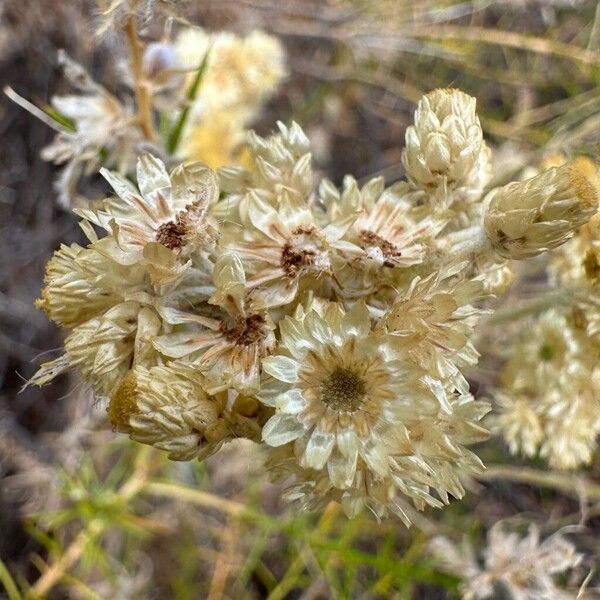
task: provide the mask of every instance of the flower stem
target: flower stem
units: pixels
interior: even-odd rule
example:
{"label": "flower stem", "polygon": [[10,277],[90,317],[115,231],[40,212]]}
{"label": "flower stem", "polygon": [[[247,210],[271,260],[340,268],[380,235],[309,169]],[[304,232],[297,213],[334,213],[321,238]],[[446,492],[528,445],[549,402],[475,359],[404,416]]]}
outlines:
{"label": "flower stem", "polygon": [[451,243],[451,252],[454,257],[459,257],[462,259],[470,257],[474,257],[484,252],[490,248],[490,242],[482,227],[478,225],[476,225],[449,235],[448,239]]}
{"label": "flower stem", "polygon": [[138,114],[137,115],[139,126],[145,138],[151,140],[155,139],[155,133],[152,118],[152,110],[151,95],[143,71],[143,45],[139,39],[136,26],[134,15],[130,15],[127,19],[125,26],[125,33],[129,47],[131,59],[131,68],[134,81],[134,89]]}
{"label": "flower stem", "polygon": [[496,311],[487,320],[487,324],[496,325],[516,320],[530,315],[537,314],[547,309],[559,306],[565,306],[573,299],[573,291],[568,289],[560,289],[551,291],[541,296],[529,300],[525,300],[514,305]]}
{"label": "flower stem", "polygon": [[476,477],[480,480],[488,480],[501,479],[542,487],[554,489],[572,497],[579,498],[583,495],[588,499],[595,501],[600,500],[600,485],[590,481],[579,475],[574,475],[544,471],[532,468],[506,465],[490,465],[485,471]]}

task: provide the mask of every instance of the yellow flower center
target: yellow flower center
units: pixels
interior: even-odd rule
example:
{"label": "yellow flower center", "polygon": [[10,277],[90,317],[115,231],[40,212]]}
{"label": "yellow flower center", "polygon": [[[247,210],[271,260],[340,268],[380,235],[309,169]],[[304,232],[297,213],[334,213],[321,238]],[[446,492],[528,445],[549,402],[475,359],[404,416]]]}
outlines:
{"label": "yellow flower center", "polygon": [[321,385],[320,393],[321,401],[331,409],[339,411],[353,412],[359,409],[363,402],[366,394],[366,388],[364,380],[354,371],[348,368],[343,368],[337,367]]}

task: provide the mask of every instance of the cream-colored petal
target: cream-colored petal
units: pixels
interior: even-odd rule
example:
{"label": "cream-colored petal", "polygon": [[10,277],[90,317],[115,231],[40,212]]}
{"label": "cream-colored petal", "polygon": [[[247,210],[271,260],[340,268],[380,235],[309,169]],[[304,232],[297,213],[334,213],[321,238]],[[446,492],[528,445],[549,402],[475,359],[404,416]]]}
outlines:
{"label": "cream-colored petal", "polygon": [[361,449],[360,454],[370,468],[379,475],[384,476],[388,474],[388,455],[385,451],[381,443],[369,443]]}
{"label": "cream-colored petal", "polygon": [[329,477],[334,486],[341,489],[348,488],[352,483],[355,476],[357,460],[357,454],[354,454],[354,458],[348,458],[334,452],[330,457],[327,463]]}
{"label": "cream-colored petal", "polygon": [[211,346],[215,343],[216,338],[219,334],[212,332],[199,333],[195,332],[184,332],[180,333],[170,334],[158,337],[153,340],[153,344],[156,349],[163,354],[172,358],[179,358]]}
{"label": "cream-colored petal", "polygon": [[348,428],[338,432],[336,438],[337,446],[344,457],[349,458],[354,460],[358,453],[359,447],[359,442],[358,437],[353,428]]}
{"label": "cream-colored petal", "polygon": [[298,379],[298,372],[301,365],[293,359],[283,356],[271,356],[263,359],[262,364],[263,370],[270,375],[281,381],[289,383],[295,383]]}
{"label": "cream-colored petal", "polygon": [[159,189],[167,188],[171,186],[171,182],[163,162],[159,159],[147,153],[139,158],[137,164],[137,178],[139,189],[144,197]]}
{"label": "cream-colored petal", "polygon": [[333,433],[315,429],[310,438],[306,447],[303,458],[302,466],[319,470],[324,467],[333,449],[335,441],[335,436]]}
{"label": "cream-colored petal", "polygon": [[289,414],[297,414],[306,409],[307,403],[299,389],[291,389],[284,394],[278,397],[276,401],[276,406],[280,409],[282,413]]}
{"label": "cream-colored petal", "polygon": [[294,416],[288,415],[276,414],[270,418],[268,422],[264,425],[262,432],[262,438],[268,445],[276,447],[285,444],[298,438],[303,433],[303,426]]}

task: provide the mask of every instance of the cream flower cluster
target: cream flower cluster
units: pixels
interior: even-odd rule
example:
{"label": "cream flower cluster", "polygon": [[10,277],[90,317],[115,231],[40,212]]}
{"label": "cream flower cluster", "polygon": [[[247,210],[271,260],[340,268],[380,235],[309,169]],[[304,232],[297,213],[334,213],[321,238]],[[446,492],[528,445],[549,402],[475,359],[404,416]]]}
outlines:
{"label": "cream flower cluster", "polygon": [[[512,347],[501,377],[501,385],[497,393],[498,413],[493,419],[493,426],[505,439],[512,453],[545,457],[553,468],[574,469],[590,463],[597,445],[596,439],[600,431],[600,302],[597,259],[600,246],[599,214],[596,213],[578,229],[574,237],[551,255],[548,268],[551,283],[564,290],[565,300],[561,306],[541,313],[522,333],[522,338]],[[548,182],[562,172],[569,178],[574,178],[569,193],[559,195],[561,204],[557,210],[565,216],[574,200],[573,189],[582,198],[589,197],[593,207],[600,185],[595,166],[589,159],[580,158],[568,163],[560,164],[526,182],[531,198],[537,194],[548,195]],[[491,206],[489,220],[485,222],[495,231],[506,231],[504,237],[491,233],[493,241],[502,245],[498,252],[508,249],[519,254],[529,254],[527,235],[521,236],[510,217],[511,210],[506,208],[511,199],[509,193],[495,202],[493,197],[491,205],[505,203],[506,216],[503,230],[494,214],[496,209]],[[560,225],[555,228],[546,227],[543,212],[551,210],[557,215],[550,201],[543,204],[542,211],[522,213],[523,222],[531,222],[546,229],[546,245],[550,247],[562,237]]]}
{"label": "cream flower cluster", "polygon": [[466,600],[484,600],[493,598],[504,597],[521,600],[572,600],[580,597],[576,591],[566,590],[558,584],[558,576],[576,568],[584,557],[577,552],[573,544],[559,532],[541,541],[539,529],[533,524],[525,537],[508,530],[505,523],[499,521],[488,532],[486,547],[482,553],[482,562],[473,547],[465,542],[459,545],[444,537],[435,537],[430,544],[431,549],[441,563],[444,569],[460,577],[462,597]]}
{"label": "cream flower cluster", "polygon": [[493,420],[495,429],[504,436],[512,453],[520,453],[531,457],[539,454],[546,459],[553,468],[570,469],[589,464],[596,446],[596,438],[600,432],[600,374],[598,367],[600,348],[561,311],[552,309],[542,314],[524,331],[522,339],[511,348],[511,355],[502,373],[502,388],[497,394],[499,409]]}
{"label": "cream flower cluster", "polygon": [[[64,356],[43,366],[32,381],[42,384],[69,367],[76,367],[98,395],[108,398],[108,411],[113,427],[180,460],[206,457],[231,438],[246,437],[264,444],[267,468],[274,479],[288,483],[286,497],[310,509],[332,500],[340,502],[350,517],[366,507],[379,518],[392,513],[409,525],[414,510],[441,506],[465,494],[461,478],[484,467],[468,447],[488,437],[480,422],[490,405],[473,397],[463,371],[479,361],[472,334],[503,257],[499,257],[483,223],[492,214],[483,199],[482,176],[488,155],[474,111],[474,101],[458,90],[436,90],[422,100],[406,153],[407,181],[386,187],[381,177],[361,185],[348,175],[340,189],[326,179],[315,185],[309,141],[298,124],[283,125],[268,139],[249,133],[246,165],[213,170],[198,162],[175,167],[170,173],[159,159],[146,154],[137,161],[137,185],[114,173],[102,171],[115,193],[98,208],[77,210],[90,243],[61,248],[50,261],[39,306],[67,330]],[[550,227],[579,226],[593,200],[587,194],[579,214],[573,201],[565,211],[540,210]],[[539,252],[546,248],[547,237],[538,235],[537,222],[526,222],[528,245],[539,241]],[[555,192],[550,190],[540,201],[568,196],[568,177]],[[524,195],[521,202],[530,208],[532,200]]]}
{"label": "cream flower cluster", "polygon": [[198,27],[183,30],[177,37],[174,46],[178,64],[193,74],[206,58],[207,62],[200,89],[191,105],[191,115],[185,130],[181,154],[188,160],[202,160],[214,168],[230,163],[243,145],[245,129],[256,116],[267,99],[274,94],[287,73],[284,50],[279,40],[261,31],[256,30],[243,37],[227,32],[210,33]]}

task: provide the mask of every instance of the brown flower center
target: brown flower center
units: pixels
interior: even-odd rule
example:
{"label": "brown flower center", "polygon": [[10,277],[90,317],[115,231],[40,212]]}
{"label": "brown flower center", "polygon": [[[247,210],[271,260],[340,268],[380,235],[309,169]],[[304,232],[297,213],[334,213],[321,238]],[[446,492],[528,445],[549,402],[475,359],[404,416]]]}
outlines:
{"label": "brown flower center", "polygon": [[264,317],[255,313],[245,318],[239,318],[235,324],[231,326],[224,322],[221,323],[221,330],[227,341],[240,345],[250,345],[261,341],[264,337],[264,326],[266,322]]}
{"label": "brown flower center", "polygon": [[173,250],[182,247],[184,244],[184,238],[186,231],[186,227],[181,222],[179,217],[176,222],[170,221],[159,226],[156,235],[156,241],[166,247]]}
{"label": "brown flower center", "polygon": [[[401,256],[401,251],[393,244],[384,238],[372,231],[368,230],[361,230],[359,233],[359,238],[363,246],[373,246],[380,249],[384,257],[390,258],[399,257]],[[385,261],[384,266],[393,267],[394,263],[390,261]]]}
{"label": "brown flower center", "polygon": [[281,260],[281,266],[288,277],[295,277],[312,267],[321,268],[324,270],[328,267],[328,259],[325,251],[322,246],[322,241],[319,234],[313,226],[301,226],[292,231],[292,236],[282,249]]}
{"label": "brown flower center", "polygon": [[340,411],[353,412],[359,409],[363,402],[366,394],[366,388],[364,380],[352,369],[337,367],[321,385],[320,392],[321,401],[333,410]]}

